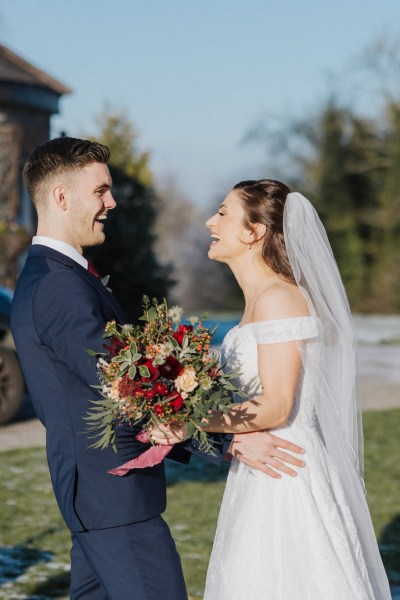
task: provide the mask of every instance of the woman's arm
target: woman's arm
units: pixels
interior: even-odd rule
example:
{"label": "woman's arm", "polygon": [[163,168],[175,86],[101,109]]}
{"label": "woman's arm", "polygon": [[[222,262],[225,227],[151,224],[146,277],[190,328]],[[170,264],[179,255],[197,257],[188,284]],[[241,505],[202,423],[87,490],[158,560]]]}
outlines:
{"label": "woman's arm", "polygon": [[261,344],[257,346],[259,376],[262,388],[262,394],[252,399],[236,405],[227,414],[215,413],[204,424],[204,430],[209,431],[227,433],[241,433],[281,427],[285,425],[293,407],[298,379],[301,367],[301,358],[297,340],[283,343],[269,344]]}
{"label": "woman's arm", "polygon": [[[281,427],[285,425],[293,407],[296,389],[301,367],[301,358],[298,341],[288,341],[280,343],[262,343],[257,345],[258,365],[258,371],[263,394],[237,405],[228,414],[221,414],[217,413],[210,417],[204,427],[206,431],[241,433]],[[303,316],[308,316],[308,309],[307,302],[297,286],[280,282],[269,287],[259,296],[254,304],[252,316],[252,321],[257,322]]]}
{"label": "woman's arm", "polygon": [[[298,339],[276,343],[257,343],[258,367],[258,373],[262,389],[262,394],[252,399],[235,405],[227,414],[219,413],[213,413],[204,423],[203,429],[208,432],[229,433],[248,433],[261,430],[278,428],[285,425],[294,405],[296,389],[301,367],[301,357]],[[280,282],[271,286],[260,295],[255,303],[251,317],[251,322],[263,322],[271,320],[308,316],[308,309],[306,300],[297,287],[286,283]],[[181,440],[185,433],[185,428],[178,427],[174,428],[161,427],[159,432],[155,432],[154,440],[160,443],[165,443],[163,431],[167,431],[170,441]]]}
{"label": "woman's arm", "polygon": [[[237,404],[227,413],[214,413],[204,422],[203,429],[208,432],[229,433],[250,433],[256,431],[281,427],[285,425],[293,407],[296,388],[301,366],[301,359],[298,340],[280,343],[268,344],[258,344],[257,348],[259,376],[262,388],[262,394],[250,400]],[[156,443],[177,443],[186,437],[186,428],[184,424],[178,424],[173,426],[162,425],[158,428],[154,428],[151,436]]]}

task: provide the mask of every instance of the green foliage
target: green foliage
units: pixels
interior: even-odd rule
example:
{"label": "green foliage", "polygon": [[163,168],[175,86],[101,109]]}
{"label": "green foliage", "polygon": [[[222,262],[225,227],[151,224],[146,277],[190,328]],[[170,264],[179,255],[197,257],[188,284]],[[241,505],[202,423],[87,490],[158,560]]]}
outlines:
{"label": "green foliage", "polygon": [[109,109],[105,109],[96,120],[99,127],[99,132],[96,139],[109,147],[111,151],[111,156],[110,165],[117,168],[128,176],[134,179],[145,187],[150,187],[153,183],[153,176],[149,166],[149,152],[144,152],[140,153],[137,149],[137,134],[132,123],[122,111],[113,111]]}
{"label": "green foliage", "polygon": [[352,309],[363,312],[400,313],[400,263],[398,259],[400,235],[400,88],[398,75],[400,68],[400,46],[398,36],[383,35],[367,46],[355,62],[356,68],[341,74],[339,88],[332,87],[327,99],[304,117],[289,122],[285,114],[279,123],[275,117],[249,132],[249,138],[265,144],[268,154],[268,175],[289,182],[292,188],[309,196],[318,210],[324,223],[348,293]]}
{"label": "green foliage", "polygon": [[[295,188],[310,197],[318,211],[327,231],[353,310],[364,312],[398,312],[400,308],[400,264],[398,260],[398,249],[400,234],[400,102],[386,102],[384,112],[376,119],[366,118],[330,99],[320,109],[312,118],[292,124],[281,135],[280,148],[284,159],[290,157],[294,171],[298,174]],[[295,139],[295,148],[303,147],[303,153],[290,151]]]}
{"label": "green foliage", "polygon": [[378,223],[378,235],[375,241],[375,248],[376,260],[372,270],[371,285],[373,303],[372,310],[379,310],[379,306],[383,305],[388,312],[398,312],[400,308],[400,279],[399,254],[400,232],[400,101],[388,104],[386,115],[386,129],[382,136],[382,144],[384,148],[385,165],[384,175],[381,179],[381,186],[378,192],[379,208],[375,216]]}
{"label": "green foliage", "polygon": [[327,230],[329,237],[353,309],[362,309],[364,296],[368,288],[369,271],[372,258],[370,244],[374,234],[374,226],[366,217],[378,207],[374,182],[371,176],[371,163],[378,149],[373,147],[377,140],[369,122],[357,118],[351,113],[330,102],[325,108],[315,126],[314,145],[314,159],[305,167],[305,174],[312,187],[311,195]]}
{"label": "green foliage", "polygon": [[110,170],[113,181],[113,193],[117,203],[116,209],[110,212],[106,225],[106,241],[103,245],[88,251],[88,255],[102,275],[111,275],[109,286],[115,294],[126,313],[128,320],[135,320],[139,315],[143,293],[160,297],[166,296],[171,282],[169,277],[170,267],[159,264],[154,249],[155,241],[154,228],[156,220],[156,208],[159,201],[152,186],[153,178],[148,162],[149,153],[139,153],[136,147],[136,134],[134,126],[122,112],[107,109],[98,118],[99,131],[95,139],[107,145],[111,149]]}
{"label": "green foliage", "polygon": [[159,265],[154,249],[155,239],[153,229],[156,216],[157,198],[153,189],[145,186],[115,167],[111,167],[110,171],[113,179],[113,192],[117,202],[117,208],[110,212],[106,224],[106,242],[101,246],[91,249],[88,254],[98,270],[102,275],[109,274],[110,278],[109,286],[123,307],[129,321],[133,321],[140,316],[143,292],[153,297],[165,297],[170,286],[169,267]]}

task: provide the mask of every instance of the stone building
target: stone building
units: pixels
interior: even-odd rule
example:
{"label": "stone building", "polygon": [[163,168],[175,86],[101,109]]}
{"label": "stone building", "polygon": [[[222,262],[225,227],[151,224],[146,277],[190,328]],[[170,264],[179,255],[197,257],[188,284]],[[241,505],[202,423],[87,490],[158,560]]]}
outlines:
{"label": "stone building", "polygon": [[[22,183],[22,168],[30,153],[38,144],[46,142],[50,137],[50,115],[58,112],[59,100],[61,96],[72,91],[50,76],[38,69],[0,43],[0,224],[11,224],[17,223],[27,228],[30,233],[34,232],[35,220],[30,200]],[[15,255],[18,244],[9,236],[7,240],[3,239],[0,245],[0,258],[4,264],[0,265],[0,283],[14,284],[16,274]]]}

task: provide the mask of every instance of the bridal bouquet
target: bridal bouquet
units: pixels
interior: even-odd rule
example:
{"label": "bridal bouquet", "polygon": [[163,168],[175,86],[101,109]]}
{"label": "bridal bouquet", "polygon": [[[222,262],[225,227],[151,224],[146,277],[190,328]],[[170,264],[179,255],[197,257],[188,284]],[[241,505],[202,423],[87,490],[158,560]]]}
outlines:
{"label": "bridal bouquet", "polygon": [[[183,310],[177,306],[169,309],[166,302],[159,303],[144,296],[144,312],[141,325],[118,325],[114,320],[107,324],[105,330],[105,353],[99,355],[97,364],[102,398],[94,402],[94,407],[88,415],[89,429],[97,432],[94,447],[103,448],[111,444],[115,446],[115,427],[125,422],[133,426],[140,425],[142,431],[135,437],[144,443],[149,441],[148,429],[165,424],[171,425],[184,422],[189,436],[198,441],[199,450],[215,455],[215,448],[205,432],[201,428],[201,422],[212,411],[227,412],[232,404],[231,394],[238,391],[231,381],[237,373],[222,373],[218,358],[210,353],[210,345],[215,329],[211,331],[202,324],[206,314],[200,319],[193,317],[190,325],[181,323]],[[154,446],[137,458],[110,473],[123,475],[132,468],[142,468],[159,463],[173,446]],[[96,354],[89,350],[90,355]]]}

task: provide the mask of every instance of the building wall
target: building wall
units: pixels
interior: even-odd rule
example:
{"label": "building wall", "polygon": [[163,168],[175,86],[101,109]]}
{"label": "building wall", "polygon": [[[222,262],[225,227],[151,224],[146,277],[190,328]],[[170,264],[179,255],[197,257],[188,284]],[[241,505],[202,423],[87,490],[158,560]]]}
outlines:
{"label": "building wall", "polygon": [[[22,173],[24,165],[29,155],[38,144],[45,143],[49,138],[49,114],[31,109],[4,107],[0,107],[0,220],[10,223],[16,222],[25,227],[32,235],[36,228],[36,220],[34,211],[31,201],[23,184]],[[16,256],[4,255],[4,252],[0,252],[0,284],[13,288],[16,282],[18,267],[25,254],[19,256],[20,260]]]}
{"label": "building wall", "polygon": [[38,144],[45,143],[49,138],[49,114],[20,108],[0,107],[0,219],[11,222],[16,221],[33,231],[34,226],[33,211],[25,205],[29,200],[23,191],[22,174],[23,167],[29,155]]}

